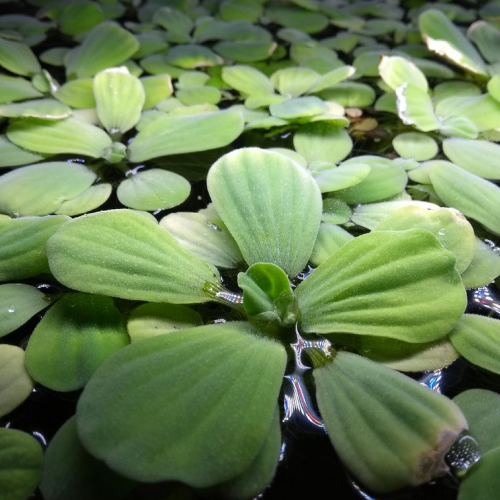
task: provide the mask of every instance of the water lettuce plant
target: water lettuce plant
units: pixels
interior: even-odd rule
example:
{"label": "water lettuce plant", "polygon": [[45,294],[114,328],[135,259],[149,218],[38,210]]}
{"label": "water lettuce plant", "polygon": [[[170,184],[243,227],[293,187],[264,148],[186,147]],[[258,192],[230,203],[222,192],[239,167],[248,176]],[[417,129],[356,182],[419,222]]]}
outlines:
{"label": "water lettuce plant", "polygon": [[[500,275],[498,157],[500,121],[498,54],[491,48],[500,41],[494,1],[478,9],[449,3],[288,1],[64,1],[28,0],[22,13],[8,0],[0,19],[0,355],[0,499],[25,500],[33,493],[44,500],[204,498],[231,499],[272,498],[297,436],[322,435],[346,469],[352,496],[406,495],[430,482],[457,490],[459,500],[489,499],[497,486],[499,401],[496,377],[500,372],[500,310],[495,281]],[[43,413],[38,401],[60,398],[69,407],[48,433],[35,430],[23,420],[30,411],[35,422]],[[447,374],[466,365],[484,377],[455,389],[447,385]]]}

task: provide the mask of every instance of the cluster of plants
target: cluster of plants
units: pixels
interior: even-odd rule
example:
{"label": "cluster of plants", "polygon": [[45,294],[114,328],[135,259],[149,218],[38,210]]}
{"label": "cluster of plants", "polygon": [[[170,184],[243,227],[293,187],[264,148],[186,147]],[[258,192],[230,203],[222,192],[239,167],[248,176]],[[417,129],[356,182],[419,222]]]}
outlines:
{"label": "cluster of plants", "polygon": [[[500,159],[500,3],[450,3],[301,0],[28,0],[21,2],[0,1],[0,463],[0,499],[25,500],[36,490],[43,500],[253,498],[267,490],[283,457],[282,428],[295,412],[313,416],[364,495],[382,495],[451,475],[457,481],[459,500],[491,500],[500,487],[500,394],[476,387],[451,399],[417,380],[422,373],[439,373],[460,358],[489,373],[500,374],[500,309],[494,298],[495,281],[500,275]],[[75,413],[43,447],[33,435],[15,428],[15,419],[40,387],[78,398]],[[301,394],[294,399],[290,381]]]}

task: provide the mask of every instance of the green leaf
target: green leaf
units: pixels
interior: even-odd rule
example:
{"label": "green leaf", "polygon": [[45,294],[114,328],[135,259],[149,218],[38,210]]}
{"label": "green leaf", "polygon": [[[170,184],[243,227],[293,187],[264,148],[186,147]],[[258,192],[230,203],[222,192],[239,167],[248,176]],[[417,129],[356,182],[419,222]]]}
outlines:
{"label": "green leaf", "polygon": [[334,86],[353,75],[356,69],[351,66],[341,66],[320,76],[307,90],[306,93],[310,94],[320,92],[324,90]]}
{"label": "green leaf", "polygon": [[352,140],[346,130],[340,130],[333,124],[326,122],[316,122],[300,126],[293,138],[294,148],[301,156],[305,158],[308,164],[314,161],[325,161],[333,163],[337,163],[341,161],[350,154],[353,147]]}
{"label": "green leaf", "polygon": [[100,24],[87,34],[82,44],[69,52],[65,59],[66,71],[68,77],[84,78],[92,76],[104,69],[122,64],[134,54],[139,48],[139,42],[132,34],[114,22],[107,21]]}
{"label": "green leaf", "polygon": [[375,231],[394,231],[403,231],[414,228],[426,229],[432,233],[444,247],[455,255],[457,270],[461,273],[465,271],[472,261],[475,250],[475,241],[474,230],[470,224],[461,213],[453,209],[443,208],[439,208],[432,210],[420,207],[411,206],[400,209],[392,213],[386,219],[376,226]]}
{"label": "green leaf", "polygon": [[30,82],[22,78],[9,76],[1,74],[0,77],[0,104],[24,100],[33,98],[42,97],[42,94],[36,90]]}
{"label": "green leaf", "polygon": [[[88,215],[76,219],[64,226],[48,241],[47,248],[51,271],[60,282],[73,289],[85,292],[112,296],[135,300],[158,302],[185,303],[205,302],[211,299],[205,287],[219,287],[218,274],[213,268],[182,248],[173,237],[153,222],[147,220],[142,216],[126,210],[113,210]],[[97,253],[96,248],[103,249]]]}
{"label": "green leaf", "polygon": [[498,53],[494,47],[500,43],[500,31],[494,25],[480,19],[472,24],[467,31],[467,36],[478,48],[484,58],[490,63],[500,62],[500,58]]}
{"label": "green leaf", "polygon": [[0,281],[13,281],[28,278],[49,271],[46,253],[46,243],[48,238],[63,224],[70,219],[65,216],[48,216],[44,217],[26,217],[15,219],[0,219]]}
{"label": "green leaf", "polygon": [[80,215],[94,210],[106,202],[110,197],[113,190],[112,185],[107,183],[103,183],[99,184],[93,185],[78,196],[69,200],[63,201],[59,208],[53,213],[71,216]]}
{"label": "green leaf", "polygon": [[93,79],[89,78],[84,78],[67,82],[54,92],[53,96],[63,103],[74,108],[83,109],[90,108],[94,108],[96,104],[93,91]]}
{"label": "green leaf", "polygon": [[477,220],[490,230],[496,233],[500,233],[500,222],[497,216],[500,211],[500,188],[492,183],[462,169],[449,163],[449,165],[442,165],[438,168],[431,168],[429,173],[433,187],[439,197],[445,204],[458,210],[468,217]]}
{"label": "green leaf", "polygon": [[276,24],[289,28],[294,28],[306,33],[318,33],[327,27],[329,23],[329,18],[319,12],[306,11],[300,8],[288,7],[277,7],[271,6],[266,9],[265,17]]}
{"label": "green leaf", "polygon": [[191,189],[190,183],[183,177],[175,173],[160,169],[150,169],[148,170],[140,171],[121,182],[117,190],[117,196],[119,201],[124,205],[133,209],[150,211],[175,207],[185,201],[189,196]]}
{"label": "green leaf", "polygon": [[45,159],[45,156],[29,152],[17,146],[9,141],[5,135],[0,135],[0,168],[5,167],[21,166],[24,165],[37,162]]}
{"label": "green leaf", "polygon": [[160,102],[166,99],[172,95],[173,89],[170,75],[166,74],[164,75],[157,75],[141,78],[140,81],[142,83],[145,93],[145,101],[143,107],[145,110],[153,108]]}
{"label": "green leaf", "polygon": [[330,223],[321,223],[318,234],[310,260],[311,264],[316,267],[326,260],[332,255],[341,247],[353,239],[355,237],[340,227]]}
{"label": "green leaf", "polygon": [[46,308],[51,302],[50,297],[46,295],[36,288],[32,286],[24,284],[13,283],[11,284],[4,284],[0,285],[0,337],[12,332],[24,324],[33,316],[38,312]]}
{"label": "green leaf", "polygon": [[340,199],[350,204],[371,203],[384,200],[395,196],[403,191],[407,183],[408,178],[406,173],[402,167],[383,157],[371,156],[358,156],[342,163],[342,166],[346,166],[363,164],[370,166],[370,171],[366,177],[359,183],[349,188],[340,191],[336,191],[335,195]]}
{"label": "green leaf", "polygon": [[0,177],[0,211],[12,215],[46,215],[57,211],[64,201],[77,197],[89,188],[96,178],[96,174],[90,170],[84,165],[76,163],[60,162],[49,162],[18,168]]}
{"label": "green leaf", "polygon": [[476,288],[485,286],[492,282],[496,277],[500,276],[500,254],[493,249],[492,246],[482,241],[478,238],[475,238],[475,249],[473,258],[471,264],[462,275],[462,278],[465,288]]}
{"label": "green leaf", "polygon": [[224,82],[244,95],[268,95],[274,93],[274,87],[271,81],[268,77],[258,70],[249,66],[236,65],[229,67],[224,67],[222,70],[222,78]]}
{"label": "green leaf", "polygon": [[[29,397],[34,386],[34,382],[29,375],[25,367],[25,355],[24,350],[16,346],[5,344],[0,344],[0,417],[7,415],[25,401]],[[2,468],[0,465],[0,472]]]}
{"label": "green leaf", "polygon": [[178,212],[170,214],[160,220],[160,227],[165,229],[187,250],[198,256],[199,258],[216,266],[228,269],[234,269],[242,266],[243,262],[243,258],[237,244],[225,226],[217,221],[215,222],[205,215],[201,213]]}
{"label": "green leaf", "polygon": [[419,28],[423,38],[428,48],[439,55],[443,56],[451,62],[461,68],[468,70],[481,76],[487,76],[487,71],[481,57],[474,47],[460,31],[448,18],[445,14],[438,10],[430,9],[420,15],[418,22]]}
{"label": "green leaf", "polygon": [[267,107],[273,104],[276,104],[284,102],[288,100],[286,97],[276,94],[262,95],[251,95],[245,99],[245,105],[248,109],[253,110],[259,108]]}
{"label": "green leaf", "polygon": [[51,441],[45,453],[43,465],[43,475],[40,488],[46,500],[87,500],[91,498],[95,500],[120,500],[133,487],[133,483],[112,471],[103,463],[92,457],[83,447],[78,438],[75,418],[71,417],[58,431]]}
{"label": "green leaf", "polygon": [[79,154],[96,158],[101,157],[105,149],[110,147],[112,142],[109,136],[101,129],[74,117],[60,120],[48,120],[32,118],[21,119],[12,123],[7,129],[7,136],[10,141],[23,148],[40,153],[55,154]]}
{"label": "green leaf", "polygon": [[483,455],[480,459],[467,473],[461,483],[459,491],[458,500],[490,500],[500,488],[500,479],[498,472],[500,465],[500,448],[496,448]]}
{"label": "green leaf", "polygon": [[153,16],[153,22],[159,25],[166,30],[168,42],[181,43],[186,43],[190,41],[190,33],[194,26],[192,20],[185,14],[176,8],[166,7],[160,7]]}
{"label": "green leaf", "polygon": [[169,49],[166,58],[167,63],[183,69],[192,69],[215,66],[218,65],[223,64],[223,59],[207,47],[201,45],[191,44],[184,45],[180,45]]}
{"label": "green leaf", "polygon": [[[203,113],[195,115],[175,116],[164,115],[143,127],[129,146],[129,159],[133,162],[139,162],[162,156],[209,150],[225,146],[231,143],[241,134],[244,124],[241,113],[229,111]],[[194,136],[197,140],[193,141]]]}
{"label": "green leaf", "polygon": [[0,428],[0,483],[2,486],[2,500],[25,500],[33,493],[39,482],[41,475],[43,456],[43,451],[38,441],[33,437],[25,432],[8,428]]}
{"label": "green leaf", "polygon": [[296,320],[296,304],[294,295],[288,278],[284,271],[276,265],[268,263],[255,263],[246,272],[238,274],[238,285],[243,291],[243,305],[247,313],[251,316],[267,321],[278,321],[284,325],[294,324]]}
{"label": "green leaf", "polygon": [[195,311],[187,306],[179,305],[148,303],[139,306],[133,309],[127,321],[127,329],[132,342],[153,336],[166,334],[175,331],[203,325],[202,317]]}
{"label": "green leaf", "polygon": [[418,87],[410,83],[406,83],[396,90],[397,99],[396,103],[399,117],[405,125],[413,125],[418,129],[425,132],[433,131],[440,127],[440,123],[434,112],[431,100],[429,95]]}
{"label": "green leaf", "polygon": [[110,68],[97,73],[93,80],[93,90],[96,102],[96,107],[99,120],[105,129],[111,134],[123,133],[133,128],[140,119],[141,113],[145,100],[145,92],[140,80],[136,77],[130,74],[124,66],[117,68]]}
{"label": "green leaf", "polygon": [[51,119],[56,120],[70,116],[72,114],[72,110],[67,106],[54,99],[36,99],[38,100],[26,101],[20,103],[0,105],[0,116],[15,118],[26,117]]}
{"label": "green leaf", "polygon": [[482,452],[485,453],[500,447],[500,435],[497,431],[500,424],[500,395],[491,391],[482,389],[469,389],[456,396],[452,399],[459,407],[466,418],[469,425],[469,431],[479,444]]}
{"label": "green leaf", "polygon": [[294,67],[279,70],[272,74],[271,81],[280,94],[289,97],[298,97],[306,92],[317,80],[320,76],[317,72],[307,68]]}
{"label": "green leaf", "polygon": [[23,76],[31,76],[41,71],[41,67],[36,57],[30,47],[24,43],[6,39],[0,37],[0,66],[9,71],[15,74]]}
{"label": "green leaf", "polygon": [[117,351],[129,344],[130,339],[127,334],[123,317],[115,306],[111,298],[94,295],[78,294],[67,294],[56,303],[45,315],[34,331],[30,338],[26,352],[26,366],[30,374],[36,381],[53,390],[65,392],[83,388],[96,370],[105,360]]}
{"label": "green leaf", "polygon": [[433,98],[435,102],[451,97],[461,96],[468,97],[473,96],[477,96],[482,94],[481,88],[475,84],[471,82],[459,81],[452,81],[440,83],[434,87],[433,92]]}
{"label": "green leaf", "polygon": [[426,77],[416,65],[404,57],[396,56],[389,56],[383,55],[378,68],[380,75],[383,80],[393,91],[410,82],[413,85],[421,90],[422,92],[427,93],[428,89],[428,83]]}
{"label": "green leaf", "polygon": [[445,118],[442,123],[440,129],[440,133],[445,136],[458,137],[468,139],[475,139],[478,135],[478,131],[477,127],[472,120],[466,117],[460,116],[450,116],[452,117]]}
{"label": "green leaf", "polygon": [[53,47],[42,52],[39,56],[40,61],[52,66],[56,66],[60,67],[64,66],[64,59],[66,55],[71,49],[64,47]]}
{"label": "green leaf", "polygon": [[343,106],[350,107],[359,107],[361,108],[371,106],[375,100],[376,96],[375,92],[371,86],[362,83],[354,82],[341,82],[335,86],[320,92],[319,97],[326,101],[332,101]]}
{"label": "green leaf", "polygon": [[217,105],[220,101],[222,96],[219,90],[213,87],[207,86],[194,86],[177,90],[176,96],[182,104],[189,106],[191,105],[206,104],[212,104]]}
{"label": "green leaf", "polygon": [[317,393],[318,405],[331,441],[340,458],[354,476],[369,490],[379,493],[386,493],[403,487],[421,485],[449,471],[443,457],[462,431],[467,427],[467,422],[456,405],[445,397],[422,386],[417,382],[395,371],[351,353],[339,352],[332,363],[314,370]]}
{"label": "green leaf", "polygon": [[500,75],[496,75],[488,81],[487,88],[489,94],[498,102],[500,102]]}
{"label": "green leaf", "polygon": [[349,222],[352,212],[350,208],[344,201],[336,199],[332,197],[333,198],[326,198],[323,202],[323,212],[321,217],[321,221],[334,224],[343,224]]}
{"label": "green leaf", "polygon": [[292,160],[280,154],[255,148],[249,148],[234,151],[224,156],[213,165],[207,177],[209,193],[218,213],[237,243],[248,265],[260,262],[274,263],[280,267],[290,276],[294,276],[304,268],[311,254],[319,226],[321,214],[321,197],[318,187],[310,174]]}
{"label": "green leaf", "polygon": [[466,296],[459,274],[455,268],[455,256],[445,249],[430,232],[418,228],[400,232],[382,231],[361,236],[346,244],[314,271],[296,290],[301,316],[301,325],[305,332],[329,333],[342,332],[393,338],[409,342],[429,342],[440,338],[450,331],[462,314],[466,305]]}
{"label": "green leaf", "polygon": [[[178,480],[196,487],[207,487],[227,481],[242,473],[252,462],[261,448],[270,428],[286,363],[285,349],[276,342],[264,339],[247,323],[231,322],[178,331],[134,343],[111,358],[101,367],[86,388],[79,401],[77,415],[79,435],[88,450],[125,476],[144,481]],[[213,436],[225,436],[220,440],[214,440]]]}
{"label": "green leaf", "polygon": [[219,13],[222,19],[230,21],[237,20],[246,20],[255,24],[263,13],[263,9],[261,4],[252,0],[224,0],[219,7]]}
{"label": "green leaf", "polygon": [[277,44],[273,42],[263,41],[237,41],[233,42],[227,41],[217,43],[214,47],[215,52],[216,52],[225,59],[232,60],[239,63],[248,63],[268,60],[277,48]]}
{"label": "green leaf", "polygon": [[479,366],[495,373],[500,374],[500,320],[472,314],[465,314],[450,334],[450,340],[461,355],[471,362]]}
{"label": "green leaf", "polygon": [[275,117],[291,120],[301,118],[307,118],[319,115],[328,111],[328,107],[320,98],[313,96],[309,96],[307,97],[303,97],[291,98],[285,101],[279,103],[271,104],[269,109],[271,114]]}
{"label": "green leaf", "polygon": [[500,180],[500,168],[495,160],[500,154],[500,145],[492,142],[481,140],[474,140],[453,138],[443,140],[443,150],[446,155],[453,163],[476,175],[487,179]]}
{"label": "green leaf", "polygon": [[363,181],[369,174],[371,170],[371,166],[362,163],[358,165],[355,164],[345,165],[320,171],[319,173],[314,176],[322,193],[328,192],[332,192],[346,189],[356,185]]}
{"label": "green leaf", "polygon": [[71,3],[64,7],[58,19],[59,25],[59,29],[63,34],[71,36],[80,34],[90,30],[105,20],[103,11],[99,5],[90,1],[80,1]]}
{"label": "green leaf", "polygon": [[424,161],[429,160],[436,156],[438,152],[438,146],[435,140],[431,137],[422,133],[412,132],[408,132],[397,135],[392,142],[394,148],[401,157],[418,161]]}

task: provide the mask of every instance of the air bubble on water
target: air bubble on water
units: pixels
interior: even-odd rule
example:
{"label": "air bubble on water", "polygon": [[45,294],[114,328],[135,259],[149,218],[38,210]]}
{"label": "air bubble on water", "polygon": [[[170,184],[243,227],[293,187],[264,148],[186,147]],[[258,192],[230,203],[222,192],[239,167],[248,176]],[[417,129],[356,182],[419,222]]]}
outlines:
{"label": "air bubble on water", "polygon": [[488,245],[492,251],[496,253],[500,253],[500,247],[497,246],[492,240],[486,239],[485,238],[484,243]]}
{"label": "air bubble on water", "polygon": [[459,474],[466,471],[481,458],[481,455],[478,443],[474,437],[466,432],[463,432],[453,445],[446,456],[447,463]]}
{"label": "air bubble on water", "polygon": [[221,228],[216,224],[209,220],[206,223],[206,224],[209,228],[214,230],[217,231],[221,231]]}
{"label": "air bubble on water", "polygon": [[14,313],[15,312],[15,308],[13,305],[11,306],[6,310],[10,313]]}

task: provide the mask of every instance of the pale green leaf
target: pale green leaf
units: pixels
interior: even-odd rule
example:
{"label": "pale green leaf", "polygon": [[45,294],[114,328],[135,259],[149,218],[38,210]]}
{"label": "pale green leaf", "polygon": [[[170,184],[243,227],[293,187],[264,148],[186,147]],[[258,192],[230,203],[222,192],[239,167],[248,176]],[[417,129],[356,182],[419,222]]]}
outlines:
{"label": "pale green leaf", "polygon": [[340,191],[336,191],[336,197],[350,204],[371,203],[384,200],[397,195],[403,191],[407,183],[408,178],[404,169],[400,166],[383,157],[371,156],[358,156],[342,163],[342,166],[357,165],[363,164],[369,166],[370,170],[367,176],[359,183],[349,188]]}
{"label": "pale green leaf", "polygon": [[418,23],[422,36],[428,48],[439,55],[443,56],[451,62],[459,67],[470,71],[481,76],[487,76],[487,71],[480,55],[473,46],[461,32],[449,19],[445,14],[438,10],[430,9],[424,12],[419,18]]}
{"label": "pale green leaf", "polygon": [[332,198],[326,198],[323,202],[323,212],[321,216],[321,221],[334,224],[343,224],[349,222],[352,212],[349,206],[343,201],[338,199]]}
{"label": "pale green leaf", "polygon": [[74,117],[60,120],[48,120],[31,118],[21,119],[12,123],[7,129],[7,136],[10,141],[23,148],[40,153],[53,154],[79,154],[96,158],[101,157],[105,149],[110,147],[112,143],[111,138],[101,129]]}
{"label": "pale green leaf", "polygon": [[45,159],[45,156],[33,153],[23,149],[10,142],[5,135],[0,135],[0,168],[5,167],[9,167],[20,166],[37,162]]}
{"label": "pale green leaf", "polygon": [[278,265],[290,276],[294,276],[304,268],[310,256],[319,226],[321,214],[321,197],[318,187],[310,174],[292,160],[280,154],[254,148],[248,148],[231,152],[216,162],[209,172],[207,180],[211,198],[220,216],[237,243],[248,265],[260,262],[269,262]]}
{"label": "pale green leaf", "polygon": [[173,89],[170,75],[167,74],[163,75],[157,75],[146,77],[142,77],[140,80],[143,86],[145,93],[145,100],[143,109],[150,109],[156,106],[160,102],[170,97],[173,93]]}
{"label": "pale green leaf", "polygon": [[353,75],[355,73],[355,69],[351,66],[342,66],[322,75],[307,89],[306,93],[310,94],[319,92],[334,86]]}
{"label": "pale green leaf", "polygon": [[426,229],[432,233],[444,247],[455,255],[457,261],[456,264],[457,270],[461,273],[465,271],[472,261],[475,250],[475,238],[473,228],[464,216],[456,210],[447,208],[438,208],[431,210],[425,208],[413,206],[410,206],[400,209],[389,215],[386,219],[376,226],[375,231],[394,231],[403,231],[414,228]]}
{"label": "pale green leaf", "polygon": [[44,456],[43,469],[43,475],[40,487],[45,500],[87,500],[91,498],[95,500],[119,500],[123,498],[126,492],[133,488],[134,483],[110,470],[107,466],[90,455],[83,447],[78,437],[75,417],[70,417],[52,438]]}
{"label": "pale green leaf", "polygon": [[[286,354],[282,345],[259,336],[258,332],[247,323],[232,322],[178,331],[133,343],[108,360],[98,371],[86,388],[79,402],[77,413],[79,434],[86,448],[95,456],[106,461],[112,468],[129,477],[144,481],[178,480],[196,487],[207,487],[227,481],[241,474],[252,462],[263,445],[271,424],[286,363]],[[214,441],[213,437],[222,435],[224,439]]]}
{"label": "pale green leaf", "polygon": [[477,127],[472,120],[464,116],[451,116],[443,120],[439,130],[442,135],[452,137],[456,137],[468,139],[473,139],[477,138],[479,132]]}
{"label": "pale green leaf", "polygon": [[490,500],[496,495],[500,487],[500,476],[498,473],[500,466],[500,448],[496,448],[483,455],[480,459],[467,473],[461,483],[458,496],[458,500]]}
{"label": "pale green leaf", "polygon": [[161,169],[151,169],[140,171],[130,176],[119,184],[117,191],[117,196],[119,201],[127,207],[139,210],[153,211],[159,209],[164,209],[171,208],[180,204],[186,200],[190,194],[191,188],[190,183],[183,177],[175,173]]}
{"label": "pale green leaf", "polygon": [[494,184],[462,169],[452,164],[432,168],[429,173],[432,184],[439,198],[448,206],[455,208],[468,217],[476,220],[495,233],[500,233],[500,222],[497,216],[500,211],[500,188]]}
{"label": "pale green leaf", "polygon": [[411,83],[406,83],[396,90],[397,99],[396,103],[399,117],[405,125],[413,125],[418,129],[425,132],[433,131],[440,127],[440,123],[434,112],[430,97],[427,93]]}
{"label": "pale green leaf", "polygon": [[15,74],[23,76],[31,76],[41,71],[41,67],[35,55],[29,46],[24,43],[0,37],[0,66],[9,71]]}
{"label": "pale green leaf", "polygon": [[417,382],[395,371],[351,353],[339,352],[332,363],[314,370],[317,393],[318,405],[331,441],[342,461],[356,478],[370,491],[385,493],[405,487],[423,484],[446,473],[448,469],[443,457],[459,435],[467,426],[467,422],[456,405],[445,397],[422,386]]}
{"label": "pale green leaf", "polygon": [[500,254],[493,248],[491,244],[484,242],[478,238],[475,238],[475,252],[471,264],[462,275],[462,278],[465,288],[478,288],[489,284],[500,275]]}
{"label": "pale green leaf", "polygon": [[500,62],[500,58],[498,52],[495,48],[500,44],[500,30],[494,25],[482,20],[479,20],[470,25],[469,29],[467,31],[467,36],[478,48],[484,58],[490,63],[495,63]]}
{"label": "pale green leaf", "polygon": [[489,451],[500,447],[500,434],[497,432],[500,425],[500,395],[494,392],[483,389],[468,389],[452,399],[459,407],[466,418],[469,425],[469,433],[476,439],[480,446],[481,452],[485,453]]}
{"label": "pale green leaf", "polygon": [[361,163],[357,164],[342,165],[338,167],[323,170],[318,173],[314,177],[322,193],[340,191],[354,186],[365,180],[370,173],[371,169],[371,166]]}
{"label": "pale green leaf", "polygon": [[291,98],[280,103],[271,104],[269,109],[271,114],[275,117],[291,120],[301,118],[313,117],[319,115],[328,111],[328,106],[320,99],[314,96],[310,96],[306,97]]}
{"label": "pale green leaf", "polygon": [[[243,118],[239,112],[226,111],[180,116],[162,116],[142,128],[129,147],[129,159],[133,162],[139,162],[158,157],[168,155],[208,150],[225,146],[229,144],[241,134],[244,125]],[[194,136],[197,140],[193,141]]]}
{"label": "pale green leaf", "polygon": [[294,67],[279,70],[272,74],[271,81],[280,94],[291,97],[297,97],[307,92],[310,87],[317,81],[320,76],[317,72],[307,68],[302,68]]}
{"label": "pale green leaf", "polygon": [[27,117],[36,118],[51,119],[58,120],[70,116],[72,113],[72,109],[57,100],[48,98],[49,99],[41,99],[25,101],[21,103],[8,104],[0,105],[0,116],[15,118]]}
{"label": "pale green leaf", "polygon": [[450,97],[465,96],[463,97],[477,96],[482,94],[481,88],[477,85],[471,82],[459,81],[452,81],[440,83],[434,87],[433,92],[433,98],[434,102],[445,99]]}
{"label": "pale green leaf", "polygon": [[265,41],[237,41],[233,42],[227,41],[217,43],[214,47],[214,51],[216,52],[225,59],[234,61],[238,63],[250,63],[267,60],[273,54],[277,47],[276,43]]}
{"label": "pale green leaf", "polygon": [[47,249],[51,271],[60,282],[76,290],[136,300],[159,302],[184,303],[205,302],[211,299],[206,288],[219,286],[217,273],[213,268],[182,248],[174,238],[156,224],[147,220],[142,216],[126,210],[114,210],[87,215],[74,220],[61,228],[48,242]]}
{"label": "pale green leaf", "polygon": [[128,318],[127,323],[127,329],[132,342],[153,336],[165,334],[178,330],[200,326],[203,324],[201,316],[195,311],[187,306],[181,305],[147,303],[134,308]]}
{"label": "pale green leaf", "polygon": [[110,297],[72,293],[64,296],[47,312],[30,337],[26,352],[26,366],[31,376],[38,382],[45,386],[58,391],[71,391],[83,388],[96,370],[105,360],[117,351],[129,344],[130,340],[127,333],[124,320]]}
{"label": "pale green leaf", "polygon": [[185,45],[179,45],[169,49],[166,58],[167,63],[183,69],[192,69],[215,66],[223,63],[223,59],[207,47],[201,45],[191,44],[187,44]]}
{"label": "pale green leaf", "polygon": [[153,16],[153,22],[159,25],[166,30],[168,42],[181,43],[185,43],[190,41],[190,33],[194,26],[192,20],[185,14],[176,8],[168,7],[160,7]]}
{"label": "pale green leaf", "polygon": [[282,103],[288,100],[285,96],[277,95],[279,94],[261,94],[251,95],[245,99],[245,106],[251,110],[259,108],[267,107],[274,104]]}
{"label": "pale green leaf", "polygon": [[500,155],[500,145],[492,142],[481,140],[473,140],[454,138],[443,140],[443,151],[450,160],[457,165],[474,174],[487,179],[500,180],[500,164],[497,162]]}
{"label": "pale green leaf", "polygon": [[178,213],[169,214],[160,221],[160,226],[172,234],[182,246],[203,260],[216,266],[228,269],[233,269],[242,266],[243,262],[243,258],[239,249],[233,238],[225,226],[217,221],[213,221],[207,216],[201,213],[178,212]]}
{"label": "pale green leaf", "polygon": [[31,83],[23,78],[4,75],[0,75],[0,104],[24,100],[38,97],[42,97],[43,94],[36,90]]}
{"label": "pale green leaf", "polygon": [[66,71],[68,77],[84,78],[92,76],[104,69],[122,64],[134,54],[139,48],[139,43],[135,37],[129,32],[114,22],[110,21],[106,21],[98,25],[87,34],[82,44],[68,53],[65,59]]}
{"label": "pale green leaf", "polygon": [[401,157],[418,161],[424,161],[432,159],[438,152],[438,146],[435,140],[431,137],[422,133],[412,132],[408,132],[397,135],[393,140],[392,143],[395,150]]}
{"label": "pale green leaf", "polygon": [[113,190],[112,185],[107,183],[100,183],[102,184],[91,185],[88,189],[78,196],[69,200],[63,201],[59,208],[53,213],[71,216],[80,215],[94,210],[106,202],[110,197]]}
{"label": "pale green leaf", "polygon": [[341,247],[353,239],[355,237],[337,225],[322,222],[320,226],[317,237],[310,260],[311,264],[316,267],[326,260],[332,255]]}
{"label": "pale green leaf", "polygon": [[69,106],[80,109],[90,108],[94,108],[96,104],[93,91],[93,80],[90,78],[85,78],[66,82],[53,94],[56,99]]}
{"label": "pale green leaf", "polygon": [[500,320],[473,314],[465,314],[450,334],[450,339],[454,346],[462,356],[472,363],[495,373],[500,374]]}
{"label": "pale green leaf", "polygon": [[0,219],[0,281],[12,281],[32,277],[49,271],[46,253],[46,243],[48,238],[63,224],[70,219],[65,216],[48,216],[44,217],[25,217],[14,219]]}
{"label": "pale green leaf", "polygon": [[258,70],[249,66],[236,65],[229,67],[224,67],[222,70],[222,80],[233,88],[244,95],[269,95],[274,93],[274,87],[271,81],[268,77]]}
{"label": "pale green leaf", "polygon": [[319,160],[333,163],[337,163],[343,160],[351,152],[353,144],[351,139],[347,131],[340,129],[334,125],[327,122],[315,122],[317,123],[306,124],[301,126],[294,135],[293,140],[294,148],[301,156],[305,158],[308,164]]}
{"label": "pale green leaf", "polygon": [[340,332],[387,337],[410,342],[429,342],[443,337],[457,322],[466,307],[466,297],[460,276],[455,267],[455,256],[445,249],[429,231],[418,229],[399,232],[387,231],[374,232],[358,237],[345,245],[315,270],[296,290],[301,315],[301,325],[305,332],[330,333]]}
{"label": "pale green leaf", "polygon": [[489,94],[498,102],[500,102],[500,75],[496,75],[488,81],[487,88]]}
{"label": "pale green leaf", "polygon": [[42,448],[38,440],[29,434],[19,430],[4,428],[0,428],[0,483],[2,486],[2,500],[24,500],[32,495],[40,480],[42,471],[43,453]]}
{"label": "pale green leaf", "polygon": [[362,83],[354,82],[342,82],[333,87],[322,91],[318,94],[324,101],[332,101],[343,106],[350,107],[359,107],[361,108],[371,106],[374,102],[376,98],[375,92],[371,86]]}
{"label": "pale green leaf", "polygon": [[0,211],[11,215],[16,214],[25,216],[30,215],[45,215],[53,213],[58,210],[64,201],[77,197],[89,188],[96,178],[96,174],[82,164],[65,162],[49,162],[18,168],[0,177]]}
{"label": "pale green leaf", "polygon": [[66,55],[70,49],[65,47],[53,47],[42,52],[39,56],[40,61],[52,66],[64,66],[64,59]]}
{"label": "pale green leaf", "polygon": [[38,312],[48,307],[51,301],[50,297],[46,295],[35,287],[29,285],[16,283],[0,284],[0,337],[12,332],[24,324]]}
{"label": "pale green leaf", "polygon": [[[24,350],[16,346],[5,344],[0,344],[0,417],[7,415],[25,401],[29,397],[34,386],[34,382],[29,375],[25,367],[25,354]],[[9,285],[2,285],[3,287]],[[0,465],[0,472],[2,468]]]}
{"label": "pale green leaf", "polygon": [[206,86],[194,86],[192,87],[177,89],[176,96],[181,103],[187,106],[203,104],[211,104],[215,105],[218,104],[222,97],[220,91],[214,87]]}
{"label": "pale green leaf", "polygon": [[136,77],[130,74],[124,66],[117,68],[110,68],[102,71],[95,75],[93,82],[93,90],[96,103],[97,113],[100,121],[104,128],[111,134],[123,133],[133,128],[139,120],[145,100],[145,92],[140,80]]}
{"label": "pale green leaf", "polygon": [[430,173],[431,169],[435,168],[438,169],[442,166],[446,167],[448,164],[454,165],[446,160],[442,160],[436,159],[423,162],[416,168],[409,171],[408,174],[409,178],[415,182],[422,184],[431,184]]}
{"label": "pale green leaf", "polygon": [[327,27],[329,23],[329,18],[319,12],[307,11],[299,8],[289,7],[279,7],[271,6],[266,9],[265,16],[272,22],[285,27],[298,29],[306,33],[318,33]]}
{"label": "pale green leaf", "polygon": [[428,84],[425,76],[416,65],[404,57],[396,56],[387,56],[383,55],[378,68],[381,77],[388,86],[394,91],[405,84],[410,83],[421,90],[422,92],[427,93],[428,89]]}

